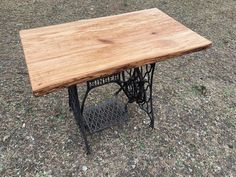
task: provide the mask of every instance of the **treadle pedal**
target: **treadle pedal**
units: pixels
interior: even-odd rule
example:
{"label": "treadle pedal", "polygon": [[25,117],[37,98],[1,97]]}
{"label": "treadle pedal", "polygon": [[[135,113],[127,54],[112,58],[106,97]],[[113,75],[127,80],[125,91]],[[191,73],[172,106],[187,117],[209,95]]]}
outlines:
{"label": "treadle pedal", "polygon": [[124,104],[119,101],[116,99],[109,99],[105,101],[94,106],[91,106],[84,110],[83,117],[85,121],[86,125],[86,127],[90,133],[94,133],[110,127],[117,124],[121,124],[123,122],[127,122],[128,120],[128,114]]}

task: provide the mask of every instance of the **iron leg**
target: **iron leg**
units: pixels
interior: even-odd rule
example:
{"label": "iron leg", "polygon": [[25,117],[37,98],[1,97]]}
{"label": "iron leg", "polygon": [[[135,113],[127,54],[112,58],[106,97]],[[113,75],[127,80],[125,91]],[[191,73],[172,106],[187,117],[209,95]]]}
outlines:
{"label": "iron leg", "polygon": [[73,114],[76,120],[76,122],[79,128],[81,133],[84,140],[87,153],[87,154],[91,154],[90,149],[88,142],[87,137],[85,130],[85,124],[81,114],[81,109],[78,97],[78,94],[76,85],[74,85],[69,87],[68,86],[69,101],[69,105],[71,108],[73,112]]}

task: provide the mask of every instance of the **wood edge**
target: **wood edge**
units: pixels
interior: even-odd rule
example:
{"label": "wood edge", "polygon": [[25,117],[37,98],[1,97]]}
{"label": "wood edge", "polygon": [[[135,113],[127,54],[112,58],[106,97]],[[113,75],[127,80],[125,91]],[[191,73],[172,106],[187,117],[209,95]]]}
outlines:
{"label": "wood edge", "polygon": [[211,44],[212,44],[212,42],[204,37],[204,36],[201,35],[197,32],[196,32],[190,28],[185,24],[184,24],[178,20],[175,19],[175,17],[170,16],[168,13],[161,10],[157,8],[152,8],[155,9],[163,14],[167,17],[174,21],[176,21],[174,22],[184,27],[197,35],[203,38]]}
{"label": "wood edge", "polygon": [[23,41],[22,34],[23,36],[22,31],[23,31],[25,30],[20,30],[19,32],[20,38],[20,42],[23,53],[24,61],[26,64],[26,68],[27,66],[29,80],[31,87],[33,95],[34,95],[33,86],[31,76],[29,72],[29,67],[27,63],[25,51]]}
{"label": "wood edge", "polygon": [[32,32],[32,31],[41,29],[45,29],[58,26],[62,25],[66,25],[74,23],[86,21],[90,21],[104,19],[117,16],[122,16],[134,13],[138,13],[146,11],[156,10],[160,10],[156,8],[148,8],[150,9],[145,9],[134,11],[126,12],[124,13],[111,15],[107,16],[103,16],[95,18],[79,19],[78,20],[69,22],[56,24],[45,26],[37,27],[33,28],[25,29],[20,30],[20,33]]}
{"label": "wood edge", "polygon": [[[109,68],[111,69],[107,70],[107,74],[101,74],[105,72],[103,71],[101,71],[96,74],[100,75],[99,77],[103,77],[118,73],[127,69],[141,66],[147,64],[164,61],[175,57],[179,57],[184,55],[204,50],[209,48],[212,46],[212,42],[208,40],[208,44],[204,45],[204,46],[181,52],[174,53],[169,55],[164,55],[157,58],[156,57],[147,59],[142,61],[143,62],[134,62],[127,65],[121,66],[120,66],[117,68]],[[35,90],[34,91],[32,86],[33,94],[36,98],[37,97],[45,95],[57,90],[69,87],[69,86],[77,84],[80,84],[87,81],[98,78],[98,77],[90,76],[86,76],[88,77],[80,78],[75,78],[68,82],[57,84],[53,85],[55,86],[50,86],[42,88]],[[30,81],[31,83],[31,78]]]}

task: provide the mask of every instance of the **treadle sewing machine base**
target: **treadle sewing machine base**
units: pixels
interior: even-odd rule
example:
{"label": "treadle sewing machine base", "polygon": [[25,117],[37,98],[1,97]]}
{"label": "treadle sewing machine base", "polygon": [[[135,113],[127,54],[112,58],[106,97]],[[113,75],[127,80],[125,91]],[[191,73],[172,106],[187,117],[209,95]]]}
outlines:
{"label": "treadle sewing machine base", "polygon": [[[130,103],[136,102],[148,115],[150,119],[150,127],[154,129],[154,118],[152,100],[152,90],[153,76],[155,68],[155,64],[148,64],[143,66],[132,69],[129,69],[125,71],[105,77],[95,79],[91,81],[87,81],[87,89],[84,97],[82,101],[81,106],[78,97],[77,86],[75,85],[68,87],[69,99],[69,106],[73,112],[75,118],[85,142],[87,154],[90,154],[91,150],[87,139],[87,135],[92,134],[96,132],[110,127],[114,125],[119,124],[128,120],[127,110],[127,104]],[[91,90],[95,88],[110,83],[114,83],[118,84],[121,88],[115,93],[116,97],[122,90],[128,99],[128,103],[124,105],[117,100],[109,100],[93,107],[85,108],[85,102],[88,95]]]}

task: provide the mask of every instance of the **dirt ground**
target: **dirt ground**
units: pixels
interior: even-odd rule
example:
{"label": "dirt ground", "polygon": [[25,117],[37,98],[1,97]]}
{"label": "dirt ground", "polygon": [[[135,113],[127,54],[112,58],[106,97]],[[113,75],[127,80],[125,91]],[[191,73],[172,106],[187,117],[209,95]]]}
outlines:
{"label": "dirt ground", "polygon": [[[129,176],[215,176],[236,176],[236,21],[236,0],[230,0],[147,0],[69,0],[0,0],[0,155],[0,176],[4,177],[23,176],[49,177],[108,176],[124,177]],[[154,88],[153,96],[156,120],[154,131],[147,126],[147,116],[134,105],[129,106],[130,121],[126,125],[106,130],[89,138],[93,151],[92,155],[85,156],[84,145],[67,104],[67,89],[38,98],[33,98],[19,37],[19,30],[24,29],[73,21],[81,19],[110,15],[153,7],[157,7],[184,24],[213,42],[213,47],[207,50],[163,62],[158,63],[155,73]],[[95,102],[104,94],[112,92],[112,87],[98,89],[97,96],[89,100]],[[80,89],[81,95],[85,89],[82,85]]]}

